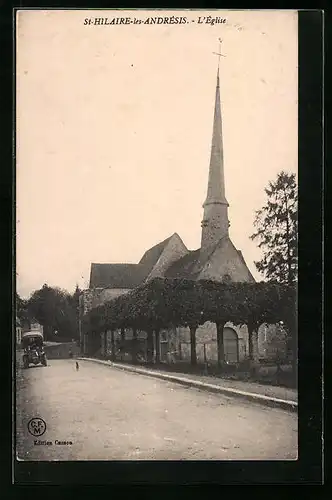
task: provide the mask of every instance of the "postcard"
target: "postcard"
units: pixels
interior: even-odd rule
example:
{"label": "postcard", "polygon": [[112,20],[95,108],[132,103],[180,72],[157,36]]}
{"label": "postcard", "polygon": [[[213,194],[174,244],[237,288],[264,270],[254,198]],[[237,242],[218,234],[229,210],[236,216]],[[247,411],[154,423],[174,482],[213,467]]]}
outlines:
{"label": "postcard", "polygon": [[16,373],[15,454],[17,461],[87,461],[298,460],[297,330],[296,325],[298,117],[298,13],[294,10],[103,10],[19,9],[16,13],[16,329],[15,369]]}

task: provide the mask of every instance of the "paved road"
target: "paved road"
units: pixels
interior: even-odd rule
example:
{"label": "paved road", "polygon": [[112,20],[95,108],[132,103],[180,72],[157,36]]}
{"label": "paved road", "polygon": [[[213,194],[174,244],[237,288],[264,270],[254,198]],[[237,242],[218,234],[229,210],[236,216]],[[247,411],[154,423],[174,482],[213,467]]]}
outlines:
{"label": "paved road", "polygon": [[[186,459],[202,460],[209,459],[226,460],[297,459],[297,415],[280,409],[273,409],[233,398],[205,392],[160,380],[85,361],[80,361],[80,370],[76,372],[74,360],[51,360],[48,367],[34,367],[27,370],[18,369],[17,380],[17,457],[24,460],[119,460],[142,459],[173,460]],[[54,443],[51,445],[33,443],[35,438],[28,433],[27,424],[32,417],[42,417],[47,425],[46,433],[38,439]],[[68,441],[73,444],[55,444],[56,440]]]}

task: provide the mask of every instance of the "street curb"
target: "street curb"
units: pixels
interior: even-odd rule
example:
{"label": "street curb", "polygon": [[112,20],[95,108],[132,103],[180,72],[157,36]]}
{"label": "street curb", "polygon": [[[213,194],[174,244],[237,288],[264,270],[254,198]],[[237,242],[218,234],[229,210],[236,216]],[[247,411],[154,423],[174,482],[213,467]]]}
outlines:
{"label": "street curb", "polygon": [[271,407],[285,409],[289,411],[296,412],[298,411],[298,403],[294,401],[290,401],[255,393],[251,393],[235,389],[228,388],[217,385],[176,376],[139,368],[97,359],[78,357],[79,360],[93,362],[116,368],[125,371],[137,373],[143,375],[161,379],[172,382],[178,383],[185,386],[194,387],[203,390],[216,393],[243,398],[258,403]]}

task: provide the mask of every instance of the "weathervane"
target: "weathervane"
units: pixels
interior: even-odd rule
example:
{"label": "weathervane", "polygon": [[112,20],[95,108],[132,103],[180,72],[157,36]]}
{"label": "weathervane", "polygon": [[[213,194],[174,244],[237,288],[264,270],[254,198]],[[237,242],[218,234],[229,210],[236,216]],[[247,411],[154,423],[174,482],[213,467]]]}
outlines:
{"label": "weathervane", "polygon": [[222,57],[226,57],[226,55],[222,54],[221,51],[221,45],[223,40],[220,38],[218,38],[219,44],[219,52],[213,52],[213,54],[218,55],[218,69],[219,71],[220,60],[221,55]]}

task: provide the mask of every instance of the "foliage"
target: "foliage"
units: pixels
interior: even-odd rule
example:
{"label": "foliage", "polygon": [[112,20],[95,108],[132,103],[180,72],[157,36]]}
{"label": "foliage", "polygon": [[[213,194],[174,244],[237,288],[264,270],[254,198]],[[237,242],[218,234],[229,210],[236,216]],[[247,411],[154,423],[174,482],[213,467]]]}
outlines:
{"label": "foliage", "polygon": [[263,250],[263,258],[255,264],[259,272],[263,273],[269,281],[275,281],[279,283],[295,284],[297,277],[297,189],[295,175],[284,172],[278,174],[276,181],[270,182],[265,191],[267,195],[267,202],[260,210],[256,211],[256,215],[254,223],[256,231],[251,237],[252,240],[259,240],[258,246]]}
{"label": "foliage", "polygon": [[83,319],[83,327],[86,332],[92,331],[96,333],[109,329],[128,328],[136,328],[142,330],[167,328],[171,326],[190,326],[195,327],[208,321],[219,323],[230,321],[236,324],[247,324],[255,328],[264,323],[271,323],[283,321],[291,330],[294,326],[293,319],[295,307],[295,292],[285,285],[269,283],[233,283],[227,284],[208,281],[195,281],[180,279],[163,279],[157,278],[131,292],[120,296],[106,303],[91,310]]}
{"label": "foliage", "polygon": [[268,358],[273,361],[278,365],[286,362],[287,358],[287,332],[281,323],[277,323],[274,330],[269,332],[269,337],[264,346],[267,351]]}
{"label": "foliage", "polygon": [[28,322],[30,320],[29,316],[28,305],[28,300],[24,299],[22,299],[16,292],[16,314],[18,318],[23,324]]}
{"label": "foliage", "polygon": [[80,292],[77,286],[75,293],[72,295],[67,292],[56,287],[51,287],[46,284],[40,289],[35,291],[30,298],[27,305],[30,317],[34,317],[44,328],[44,332],[46,340],[55,340],[59,338],[73,339],[78,338],[78,299]]}

